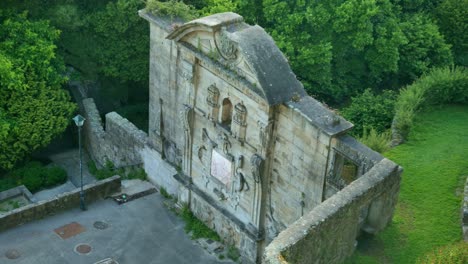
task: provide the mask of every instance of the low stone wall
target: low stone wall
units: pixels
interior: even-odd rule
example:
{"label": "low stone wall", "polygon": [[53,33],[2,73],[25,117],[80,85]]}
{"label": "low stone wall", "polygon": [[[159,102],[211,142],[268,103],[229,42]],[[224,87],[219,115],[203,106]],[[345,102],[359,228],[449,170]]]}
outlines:
{"label": "low stone wall", "polygon": [[124,167],[138,165],[143,163],[141,156],[139,153],[147,143],[148,137],[146,133],[140,130],[132,123],[115,112],[107,113],[105,121],[105,130],[104,130],[101,118],[94,102],[92,98],[83,99],[84,114],[86,119],[84,127],[85,145],[92,159],[101,167],[105,165],[107,161],[111,161],[116,167]]}
{"label": "low stone wall", "polygon": [[23,185],[21,185],[14,188],[0,192],[0,202],[9,198],[11,198],[17,196],[22,196],[28,200],[30,202],[36,202],[35,198],[33,196],[29,190]]}
{"label": "low stone wall", "polygon": [[[79,208],[80,202],[80,188],[77,188],[69,192],[62,193],[51,199],[37,202],[11,211],[0,217],[0,232],[31,221],[36,220],[73,208]],[[84,190],[86,194],[85,198],[87,204],[95,201],[99,199],[103,199],[120,190],[121,182],[120,176],[114,176],[109,178],[90,184],[84,186]]]}
{"label": "low stone wall", "polygon": [[464,197],[462,211],[462,225],[463,237],[464,241],[468,242],[468,176],[465,183],[464,193]]}
{"label": "low stone wall", "polygon": [[356,242],[356,238],[361,229],[374,233],[382,230],[392,217],[395,204],[396,204],[399,190],[400,176],[403,169],[388,159],[383,159],[364,175],[302,217],[279,234],[266,248],[263,257],[263,263],[269,264],[302,263],[341,263],[354,252]]}

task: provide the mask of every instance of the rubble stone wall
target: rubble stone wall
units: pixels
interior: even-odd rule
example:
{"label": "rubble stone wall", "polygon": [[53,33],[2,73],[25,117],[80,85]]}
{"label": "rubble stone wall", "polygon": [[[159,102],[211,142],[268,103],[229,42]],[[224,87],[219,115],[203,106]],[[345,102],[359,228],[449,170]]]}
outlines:
{"label": "rubble stone wall", "polygon": [[[0,217],[0,232],[7,229],[36,220],[73,208],[79,208],[80,202],[80,188],[73,189],[74,190],[60,194],[50,199],[30,204],[11,211],[1,216]],[[85,198],[87,204],[95,201],[99,199],[103,199],[116,192],[120,191],[121,183],[120,176],[115,176],[90,184],[84,186],[84,191],[86,194]]]}

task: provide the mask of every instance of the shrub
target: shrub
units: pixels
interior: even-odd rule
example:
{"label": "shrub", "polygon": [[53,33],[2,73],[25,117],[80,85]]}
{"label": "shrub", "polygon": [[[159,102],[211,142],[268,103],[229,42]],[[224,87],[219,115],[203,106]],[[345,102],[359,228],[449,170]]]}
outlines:
{"label": "shrub", "polygon": [[417,263],[420,264],[461,264],[468,263],[468,243],[461,241],[461,242],[439,248],[433,252],[428,254],[422,258],[418,259]]}
{"label": "shrub", "polygon": [[380,153],[383,153],[389,150],[390,148],[391,134],[388,130],[384,132],[380,133],[378,133],[375,129],[371,128],[370,130],[365,129],[363,135],[359,140],[362,143],[366,145],[370,148]]}
{"label": "shrub", "polygon": [[176,17],[183,18],[181,19],[188,20],[195,19],[197,16],[197,11],[191,6],[186,4],[181,1],[174,0],[170,0],[166,2],[162,2],[155,0],[148,0],[146,3],[146,10],[154,14],[165,16],[169,16],[172,19]]}
{"label": "shrub", "polygon": [[47,174],[45,178],[45,186],[52,186],[64,183],[67,181],[67,174],[65,170],[59,167],[55,166],[47,169]]}
{"label": "shrub", "polygon": [[435,68],[412,84],[401,90],[395,106],[395,114],[392,126],[393,138],[397,141],[393,144],[399,144],[408,136],[413,120],[415,113],[423,107],[428,107],[450,103],[455,103],[468,104],[468,71],[463,67],[457,67],[449,68]]}
{"label": "shrub", "polygon": [[160,193],[164,198],[169,199],[173,197],[167,192],[167,191],[164,187],[161,186],[159,189]]}
{"label": "shrub", "polygon": [[39,162],[35,161],[25,164],[23,167],[13,170],[0,181],[0,190],[4,190],[9,189],[22,184],[26,186],[33,193],[38,191],[42,189],[52,187],[62,183],[66,182],[68,178],[65,170],[61,168],[56,166],[50,167],[46,167]]}
{"label": "shrub", "polygon": [[236,262],[239,258],[240,257],[240,253],[239,252],[235,246],[232,245],[228,247],[227,257]]}
{"label": "shrub", "polygon": [[146,180],[147,176],[147,175],[144,169],[142,168],[137,168],[132,170],[127,174],[126,178],[129,179],[135,179]]}
{"label": "shrub", "polygon": [[374,94],[369,88],[361,94],[352,98],[352,104],[341,110],[341,114],[355,125],[353,132],[353,134],[360,136],[365,130],[373,128],[378,132],[381,133],[391,127],[391,123],[394,115],[394,109],[396,94],[392,91],[385,91],[381,94]]}
{"label": "shrub", "polygon": [[188,207],[189,206],[184,206],[181,212],[181,216],[185,223],[185,231],[188,233],[192,232],[191,238],[194,239],[203,238],[207,238],[216,241],[220,241],[220,238],[217,233],[209,228],[201,221],[193,215],[193,214]]}

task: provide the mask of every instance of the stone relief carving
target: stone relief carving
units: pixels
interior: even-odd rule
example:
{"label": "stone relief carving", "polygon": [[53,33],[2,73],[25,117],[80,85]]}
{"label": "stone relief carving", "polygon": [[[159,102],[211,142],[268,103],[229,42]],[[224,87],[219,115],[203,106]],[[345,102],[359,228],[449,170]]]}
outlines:
{"label": "stone relief carving", "polygon": [[237,158],[235,170],[235,180],[234,191],[239,192],[244,191],[248,191],[249,189],[248,183],[246,181],[244,176],[240,170],[243,166],[243,161],[244,157],[242,155]]}
{"label": "stone relief carving", "polygon": [[241,126],[246,126],[246,116],[247,112],[246,107],[242,104],[244,103],[239,103],[235,105],[235,110],[233,119],[234,121],[235,122]]}
{"label": "stone relief carving", "polygon": [[205,127],[204,129],[203,127],[202,132],[202,141],[208,143],[210,143],[212,148],[216,148],[217,147],[217,143],[209,137],[208,133]]}
{"label": "stone relief carving", "polygon": [[237,57],[237,44],[228,38],[228,37],[225,31],[221,31],[217,33],[219,34],[215,34],[215,43],[219,53],[226,60],[235,60]]}
{"label": "stone relief carving", "polygon": [[219,107],[218,102],[219,97],[220,93],[218,88],[217,88],[215,84],[213,84],[208,87],[208,95],[206,99],[207,104],[212,107]]}
{"label": "stone relief carving", "polygon": [[237,157],[235,165],[235,173],[234,178],[232,182],[231,191],[230,203],[234,210],[237,210],[237,208],[241,199],[240,196],[241,196],[241,192],[245,191],[245,192],[249,190],[250,189],[247,182],[244,177],[243,172],[242,174],[241,169],[243,166],[243,162],[244,158],[241,154],[241,156]]}
{"label": "stone relief carving", "polygon": [[203,163],[204,162],[204,158],[206,151],[207,150],[205,146],[201,146],[198,148],[197,155],[198,153],[198,157],[200,161],[201,162]]}
{"label": "stone relief carving", "polygon": [[182,122],[184,130],[188,132],[190,135],[191,131],[191,124],[190,126],[191,118],[191,113],[192,109],[189,105],[185,105],[184,103],[184,107],[182,111],[180,111],[180,118]]}
{"label": "stone relief carving", "polygon": [[258,154],[254,154],[251,158],[252,173],[255,183],[261,183],[261,168],[263,164],[263,160]]}
{"label": "stone relief carving", "polygon": [[229,140],[229,138],[226,133],[221,133],[219,136],[220,141],[222,141],[222,143],[223,153],[229,155],[229,151],[232,146]]}
{"label": "stone relief carving", "polygon": [[267,147],[267,145],[270,139],[270,137],[272,125],[271,124],[273,123],[269,122],[270,123],[266,124],[260,121],[258,121],[259,129],[259,136],[261,145],[263,148]]}
{"label": "stone relief carving", "polygon": [[193,78],[193,65],[190,63],[184,60],[181,65],[179,73],[182,78],[186,81],[188,82],[192,82]]}

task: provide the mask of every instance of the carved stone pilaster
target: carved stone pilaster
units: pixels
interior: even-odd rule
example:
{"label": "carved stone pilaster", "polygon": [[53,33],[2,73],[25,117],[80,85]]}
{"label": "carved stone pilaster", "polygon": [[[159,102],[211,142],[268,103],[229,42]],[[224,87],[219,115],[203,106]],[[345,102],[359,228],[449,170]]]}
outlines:
{"label": "carved stone pilaster", "polygon": [[184,105],[184,109],[180,112],[180,116],[182,123],[184,131],[184,144],[185,142],[184,151],[184,156],[182,161],[183,169],[184,173],[189,176],[191,175],[190,168],[191,170],[192,138],[192,115],[193,111],[192,107],[188,106],[189,105]]}
{"label": "carved stone pilaster", "polygon": [[260,223],[261,212],[262,196],[262,176],[264,160],[258,154],[254,154],[250,159],[252,175],[254,180],[253,188],[254,196],[252,204],[252,222],[258,227]]}
{"label": "carved stone pilaster", "polygon": [[209,117],[212,121],[216,121],[218,116],[219,110],[219,97],[220,93],[218,88],[217,88],[215,84],[211,84],[208,88],[206,101],[210,109],[209,113]]}
{"label": "carved stone pilaster", "polygon": [[246,135],[247,117],[247,113],[246,106],[241,103],[239,103],[235,105],[234,109],[233,122],[234,120],[232,127],[233,136],[237,138],[239,141],[244,142],[245,140]]}

